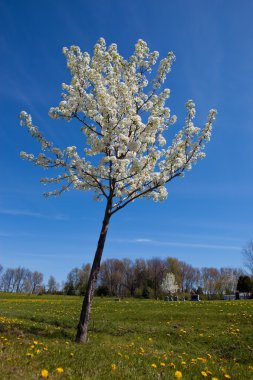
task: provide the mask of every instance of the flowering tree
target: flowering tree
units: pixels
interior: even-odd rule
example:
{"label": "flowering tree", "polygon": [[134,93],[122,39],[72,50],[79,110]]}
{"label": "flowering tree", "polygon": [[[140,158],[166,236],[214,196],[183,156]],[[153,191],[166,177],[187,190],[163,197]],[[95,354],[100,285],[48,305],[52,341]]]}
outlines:
{"label": "flowering tree", "polygon": [[165,277],[162,282],[161,287],[161,288],[164,293],[171,294],[175,293],[178,289],[179,288],[175,280],[175,275],[172,273],[167,273]]}
{"label": "flowering tree", "polygon": [[102,37],[94,47],[94,53],[92,57],[86,52],[82,53],[79,47],[63,48],[72,77],[71,84],[61,84],[64,91],[59,106],[50,109],[49,114],[53,119],[78,120],[83,134],[84,156],[80,156],[75,146],[69,146],[63,150],[47,140],[33,123],[31,116],[24,111],[20,113],[21,123],[41,145],[42,152],[36,157],[25,152],[20,152],[22,157],[43,168],[59,168],[59,175],[51,178],[43,178],[40,182],[59,184],[58,188],[45,194],[46,196],[57,195],[71,188],[78,190],[93,190],[96,200],[105,199],[105,212],[101,230],[78,325],[76,338],[76,342],[85,342],[87,338],[89,315],[110,219],[114,214],[136,199],[145,197],[160,201],[167,198],[166,184],[176,177],[183,176],[185,170],[189,170],[196,161],[205,156],[203,149],[206,141],[210,140],[211,128],[216,114],[216,110],[210,110],[207,121],[202,129],[195,126],[193,121],[195,116],[195,103],[190,99],[186,104],[187,114],[184,127],[175,136],[169,146],[166,140],[166,131],[176,121],[176,117],[170,115],[170,109],[165,105],[171,90],[162,87],[175,57],[172,51],[159,63],[156,74],[150,82],[147,78],[158,58],[158,51],[150,52],[146,43],[142,40],[137,41],[133,55],[126,61],[118,52],[116,43],[107,47]]}

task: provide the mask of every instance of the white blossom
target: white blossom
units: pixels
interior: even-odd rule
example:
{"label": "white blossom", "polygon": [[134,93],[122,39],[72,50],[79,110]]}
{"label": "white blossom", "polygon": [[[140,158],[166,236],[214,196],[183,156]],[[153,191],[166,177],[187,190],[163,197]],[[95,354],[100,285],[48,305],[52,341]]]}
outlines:
{"label": "white blossom", "polygon": [[161,288],[164,293],[171,294],[176,293],[179,288],[175,280],[175,275],[172,273],[167,273],[162,282],[161,287]]}
{"label": "white blossom", "polygon": [[197,127],[194,123],[196,112],[194,101],[189,99],[185,104],[187,112],[184,127],[170,140],[168,130],[177,120],[168,107],[166,103],[170,95],[170,89],[160,89],[175,60],[175,55],[171,51],[158,64],[156,75],[152,75],[152,80],[148,79],[158,59],[158,51],[150,52],[147,43],[141,39],[136,43],[133,55],[127,60],[120,55],[116,43],[107,47],[105,41],[102,37],[94,47],[93,57],[76,46],[62,48],[71,74],[71,82],[62,84],[63,94],[58,106],[49,108],[50,118],[70,121],[74,119],[79,121],[83,135],[84,143],[83,150],[85,155],[80,155],[76,146],[69,146],[64,149],[55,146],[47,140],[33,123],[31,116],[25,110],[20,113],[21,123],[40,144],[43,152],[36,157],[23,151],[19,156],[45,168],[56,168],[60,170],[60,176],[43,179],[42,183],[62,183],[60,188],[46,194],[47,196],[56,195],[71,188],[79,190],[94,190],[96,200],[111,197],[114,201],[112,209],[114,213],[139,197],[147,197],[159,202],[167,198],[166,184],[178,176],[183,176],[186,170],[190,170],[197,161],[205,157],[203,150],[206,142],[210,140],[212,125],[217,112],[212,109],[203,128]]}

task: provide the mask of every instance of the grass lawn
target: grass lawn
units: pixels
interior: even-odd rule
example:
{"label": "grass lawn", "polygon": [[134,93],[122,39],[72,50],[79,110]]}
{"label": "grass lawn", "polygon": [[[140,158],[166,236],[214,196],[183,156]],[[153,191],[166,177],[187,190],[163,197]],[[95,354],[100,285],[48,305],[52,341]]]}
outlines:
{"label": "grass lawn", "polygon": [[90,379],[94,380],[115,379],[206,379],[214,380],[231,379],[245,380],[253,378],[253,300],[230,301],[170,302],[149,300],[127,299],[118,302],[110,298],[94,299],[90,327],[89,342],[85,345],[78,345],[73,342],[82,300],[78,297],[62,296],[34,296],[0,293],[0,380],[28,379],[45,379]]}

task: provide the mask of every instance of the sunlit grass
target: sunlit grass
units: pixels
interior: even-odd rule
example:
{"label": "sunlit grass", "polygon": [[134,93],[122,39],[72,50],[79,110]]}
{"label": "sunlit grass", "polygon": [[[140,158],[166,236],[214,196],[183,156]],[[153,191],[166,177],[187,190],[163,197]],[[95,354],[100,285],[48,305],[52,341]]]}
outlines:
{"label": "sunlit grass", "polygon": [[113,299],[95,299],[92,312],[88,345],[78,345],[73,342],[82,300],[77,297],[51,296],[30,296],[0,293],[0,348],[1,356],[0,367],[1,379],[37,379],[41,378],[56,379],[162,379],[205,379],[253,379],[253,334],[252,330],[253,314],[253,301],[173,302],[127,299],[117,302]]}

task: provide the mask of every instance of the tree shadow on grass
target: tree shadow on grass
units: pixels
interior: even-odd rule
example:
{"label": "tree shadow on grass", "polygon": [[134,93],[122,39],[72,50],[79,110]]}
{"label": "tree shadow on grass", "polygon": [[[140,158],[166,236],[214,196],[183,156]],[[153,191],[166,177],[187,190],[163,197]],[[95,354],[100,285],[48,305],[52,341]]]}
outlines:
{"label": "tree shadow on grass", "polygon": [[31,336],[49,339],[55,339],[74,340],[74,330],[75,326],[70,327],[63,324],[59,323],[59,321],[35,321],[31,318],[24,318],[19,321],[14,321],[10,323],[0,323],[0,333],[4,335],[5,334],[12,336]]}

